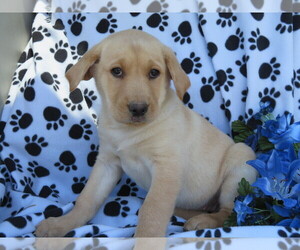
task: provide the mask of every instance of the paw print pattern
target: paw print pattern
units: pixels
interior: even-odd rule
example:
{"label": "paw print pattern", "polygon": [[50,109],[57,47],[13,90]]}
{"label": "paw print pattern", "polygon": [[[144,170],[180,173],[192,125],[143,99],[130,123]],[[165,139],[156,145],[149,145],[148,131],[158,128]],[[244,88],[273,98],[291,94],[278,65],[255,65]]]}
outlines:
{"label": "paw print pattern", "polygon": [[35,95],[36,95],[34,87],[35,81],[34,79],[29,79],[23,84],[25,85],[21,87],[20,90],[24,95],[25,100],[26,100],[30,102],[34,100],[35,99]]}
{"label": "paw print pattern", "polygon": [[44,185],[40,191],[38,196],[45,198],[48,198],[50,195],[55,198],[59,198],[59,192],[56,188],[56,185],[55,184],[51,184],[50,186],[45,185],[45,187]]}
{"label": "paw print pattern", "polygon": [[220,7],[218,7],[216,11],[219,12],[232,12],[237,9],[237,5],[234,2],[234,0],[219,0]]}
{"label": "paw print pattern", "polygon": [[0,198],[1,206],[1,207],[5,207],[10,208],[12,207],[12,198],[10,194],[10,192],[7,192],[4,196],[2,200]]}
{"label": "paw print pattern", "polygon": [[83,41],[77,44],[79,45],[75,46],[77,47],[73,46],[70,47],[71,49],[72,58],[75,60],[77,60],[81,58],[86,52],[88,49],[88,43],[87,41]]}
{"label": "paw print pattern", "polygon": [[164,31],[166,26],[168,26],[168,22],[166,21],[170,18],[165,14],[167,13],[155,13],[151,15],[150,15],[146,22],[147,22],[147,25],[152,28],[159,28],[160,31]]}
{"label": "paw print pattern", "polygon": [[201,80],[203,85],[202,86],[200,89],[200,95],[203,102],[207,103],[212,100],[215,94],[214,87],[216,91],[220,90],[218,81],[212,76],[208,78],[204,77]]}
{"label": "paw print pattern", "polygon": [[243,56],[241,61],[238,60],[235,62],[238,67],[239,65],[239,70],[242,75],[247,78],[247,67],[246,63],[248,62],[249,58],[250,57],[245,55]]}
{"label": "paw print pattern", "polygon": [[202,36],[204,37],[204,33],[202,27],[203,26],[207,23],[207,21],[204,16],[205,15],[200,14],[202,15],[199,15],[198,20],[199,18],[198,27],[199,31]]}
{"label": "paw print pattern", "polygon": [[57,162],[53,165],[56,167],[61,171],[69,172],[71,169],[75,171],[76,169],[77,171],[77,166],[75,165],[76,159],[72,152],[68,151],[63,151],[65,152],[62,152],[59,158],[59,162]]}
{"label": "paw print pattern", "polygon": [[90,135],[94,134],[93,133],[92,130],[90,130],[92,126],[90,125],[92,124],[88,124],[85,119],[82,119],[80,122],[80,124],[75,124],[70,128],[69,132],[69,136],[74,139],[79,139],[83,138],[86,140],[90,140]]}
{"label": "paw print pattern", "polygon": [[31,124],[33,120],[32,116],[28,113],[24,113],[20,110],[16,110],[15,115],[14,113],[11,117],[10,125],[12,126],[12,131],[15,132],[19,131],[19,129],[24,129],[28,128]]}
{"label": "paw print pattern", "polygon": [[65,102],[67,107],[70,108],[71,108],[72,111],[76,110],[76,109],[80,111],[82,108],[81,102],[83,101],[83,96],[80,90],[77,88],[69,94],[69,99],[67,98],[64,99],[64,103]]}
{"label": "paw print pattern", "polygon": [[229,122],[231,119],[231,113],[230,109],[231,101],[229,100],[228,99],[225,103],[225,100],[223,104],[221,104],[220,108],[225,111],[225,115]]}
{"label": "paw print pattern", "polygon": [[131,179],[127,178],[126,183],[123,185],[121,187],[117,194],[117,196],[137,196],[137,194],[138,190],[137,185],[136,183],[131,181]]}
{"label": "paw print pattern", "polygon": [[106,18],[101,19],[96,28],[97,31],[102,34],[109,32],[110,33],[114,33],[116,28],[118,28],[117,21],[113,16],[112,14],[108,14]]}
{"label": "paw print pattern", "polygon": [[183,97],[183,103],[189,107],[191,109],[193,109],[194,106],[193,105],[190,101],[191,99],[190,94],[187,92],[186,92]]}
{"label": "paw print pattern", "polygon": [[27,135],[24,139],[27,144],[25,145],[25,149],[27,152],[28,153],[33,156],[38,156],[42,152],[42,148],[47,147],[48,145],[47,141],[46,143],[44,137],[40,137],[40,139],[36,134],[31,137],[31,138],[28,136]]}
{"label": "paw print pattern", "polygon": [[42,28],[44,27],[40,26],[37,28],[33,27],[32,32],[32,41],[34,42],[38,42],[43,40],[45,36],[48,37],[51,35],[48,31],[48,29],[46,28]]}
{"label": "paw print pattern", "polygon": [[276,98],[277,98],[282,94],[274,88],[268,89],[270,88],[265,88],[263,91],[258,93],[258,97],[260,98],[260,102],[264,103],[269,102],[271,107],[273,108],[273,110],[275,109],[276,105]]}
{"label": "paw print pattern", "polygon": [[87,182],[87,181],[86,177],[81,177],[80,179],[76,177],[75,178],[74,176],[73,181],[74,182],[71,187],[74,194],[78,194],[81,193],[81,192],[85,186]]}
{"label": "paw print pattern", "polygon": [[207,11],[207,9],[205,7],[203,2],[199,2],[198,7],[198,12],[202,13]]}
{"label": "paw print pattern", "polygon": [[207,45],[208,52],[208,56],[210,56],[212,58],[217,54],[218,50],[218,48],[216,44],[212,42],[208,42]]}
{"label": "paw print pattern", "polygon": [[13,154],[9,154],[9,157],[4,159],[4,162],[9,172],[12,172],[17,170],[18,171],[23,173],[23,168],[20,164],[20,160],[16,158],[15,157]]}
{"label": "paw print pattern", "polygon": [[259,77],[262,79],[266,79],[271,78],[272,81],[276,81],[277,79],[276,75],[277,77],[280,73],[280,71],[279,69],[281,65],[279,64],[281,63],[277,63],[277,60],[274,56],[270,61],[269,63],[264,63],[260,66],[259,71]]}
{"label": "paw print pattern", "polygon": [[293,78],[292,80],[293,84],[296,88],[300,88],[300,68],[296,71],[294,70]]}
{"label": "paw print pattern", "polygon": [[18,61],[18,67],[22,64],[29,59],[33,57],[33,51],[31,47],[27,52],[25,51],[23,51]]}
{"label": "paw print pattern", "polygon": [[193,73],[198,74],[200,73],[199,67],[200,69],[202,66],[202,64],[198,61],[200,61],[200,57],[197,57],[195,54],[195,52],[191,52],[191,53],[189,57],[190,58],[186,58],[182,60],[181,65],[181,66],[186,73],[187,74]]}
{"label": "paw print pattern", "polygon": [[246,89],[241,92],[242,97],[241,101],[244,102],[246,102],[248,94],[248,90],[249,91],[247,87]]}
{"label": "paw print pattern", "polygon": [[43,59],[39,54],[37,51],[36,54],[35,52],[33,56],[34,58],[34,62],[36,66],[37,61],[39,61]]}
{"label": "paw print pattern", "polygon": [[251,44],[250,46],[250,50],[255,50],[256,48],[260,51],[262,51],[268,48],[270,44],[270,43],[267,37],[261,35],[259,28],[257,28],[256,31],[252,31],[251,34],[252,37],[248,39],[249,43]]}
{"label": "paw print pattern", "polygon": [[113,12],[117,11],[117,8],[113,6],[113,2],[111,1],[109,1],[106,6],[100,8],[99,12],[100,12],[104,13],[103,12],[107,13],[109,12]]}
{"label": "paw print pattern", "polygon": [[282,13],[280,19],[281,23],[279,23],[276,27],[276,31],[279,31],[281,34],[286,32],[291,33],[293,30],[293,13]]}
{"label": "paw print pattern", "polygon": [[33,185],[33,182],[31,178],[30,177],[26,177],[26,175],[24,178],[20,180],[21,187],[22,186],[24,187],[23,191],[24,193],[28,193],[34,195],[35,195],[35,194],[32,189]]}
{"label": "paw print pattern", "polygon": [[87,18],[80,13],[78,14],[74,14],[71,19],[68,20],[68,24],[70,25],[70,29],[73,35],[78,36],[81,34],[83,26],[82,24],[86,19]]}
{"label": "paw print pattern", "polygon": [[81,12],[84,11],[85,7],[86,9],[86,5],[80,0],[81,1],[73,2],[72,6],[68,8],[68,12],[72,13],[73,11],[73,13],[77,12]]}
{"label": "paw print pattern", "polygon": [[236,17],[233,13],[229,13],[225,12],[223,13],[219,13],[219,18],[217,19],[216,24],[219,25],[223,28],[227,26],[231,27],[233,23],[237,21],[237,15]]}
{"label": "paw print pattern", "polygon": [[64,125],[64,121],[68,119],[67,115],[61,113],[61,112],[58,108],[50,106],[49,106],[44,109],[43,114],[44,117],[47,122],[46,128],[49,130],[53,128],[55,130],[57,130],[59,126],[63,127]]}
{"label": "paw print pattern", "polygon": [[54,59],[58,62],[63,63],[67,58],[68,54],[66,48],[70,47],[69,46],[68,43],[64,43],[63,39],[62,41],[61,39],[59,42],[55,44],[55,48],[50,48],[50,52],[54,54]]}
{"label": "paw print pattern", "polygon": [[40,166],[38,162],[34,161],[28,163],[29,167],[27,169],[31,174],[33,178],[39,177],[38,178],[49,176],[50,173],[48,169],[42,166]]}
{"label": "paw print pattern", "polygon": [[57,74],[53,74],[53,75],[48,72],[45,72],[41,74],[41,80],[46,84],[52,86],[55,91],[58,91],[59,90],[60,82],[58,80],[58,76]]}
{"label": "paw print pattern", "polygon": [[95,144],[92,144],[90,148],[91,150],[87,157],[87,162],[88,166],[93,167],[96,161],[99,150],[99,145],[96,146]]}
{"label": "paw print pattern", "polygon": [[128,201],[120,198],[117,198],[113,201],[109,202],[105,204],[104,209],[104,214],[108,216],[115,217],[119,216],[120,215],[123,217],[127,217],[130,210],[130,207],[125,205],[128,205]]}
{"label": "paw print pattern", "polygon": [[143,30],[143,27],[141,26],[133,26],[132,29],[139,30]]}
{"label": "paw print pattern", "polygon": [[232,74],[232,69],[230,68],[229,68],[225,71],[221,69],[216,72],[217,79],[218,77],[219,86],[222,87],[224,86],[224,90],[228,92],[230,87],[233,87],[234,84],[232,80],[236,79],[234,78],[236,77]]}
{"label": "paw print pattern", "polygon": [[22,81],[24,77],[27,72],[27,69],[22,69],[24,70],[20,70],[19,72],[16,71],[13,76],[12,81],[12,85],[19,85],[21,81]]}
{"label": "paw print pattern", "polygon": [[88,108],[91,108],[93,104],[93,101],[97,100],[97,96],[96,96],[94,91],[92,89],[90,92],[88,88],[86,88],[83,93],[85,101],[86,101]]}
{"label": "paw print pattern", "polygon": [[233,51],[239,49],[237,48],[244,49],[244,41],[243,32],[238,28],[235,33],[234,35],[230,35],[226,41],[225,43],[225,47],[230,51]]}
{"label": "paw print pattern", "polygon": [[9,147],[9,145],[5,140],[5,134],[3,133],[1,133],[1,128],[0,131],[0,153],[4,148],[5,147]]}
{"label": "paw print pattern", "polygon": [[151,5],[150,3],[147,8],[147,12],[167,12],[167,9],[169,6],[166,0],[156,0],[152,2],[151,1]]}
{"label": "paw print pattern", "polygon": [[191,40],[190,36],[192,33],[192,28],[189,22],[187,21],[183,21],[178,27],[178,31],[176,31],[172,33],[172,37],[174,37],[174,41],[176,42],[180,41],[180,44],[184,44],[186,41],[189,45],[192,41],[192,38]]}

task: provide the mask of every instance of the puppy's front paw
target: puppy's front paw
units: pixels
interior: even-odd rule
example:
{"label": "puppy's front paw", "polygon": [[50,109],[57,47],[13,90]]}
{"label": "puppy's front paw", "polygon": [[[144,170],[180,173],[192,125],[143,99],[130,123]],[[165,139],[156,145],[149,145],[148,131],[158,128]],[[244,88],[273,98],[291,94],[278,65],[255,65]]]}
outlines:
{"label": "puppy's front paw", "polygon": [[222,222],[221,222],[211,214],[201,214],[196,216],[195,216],[190,219],[185,223],[184,228],[184,229],[188,231],[197,230],[208,228],[214,228],[218,227],[222,225]]}
{"label": "puppy's front paw", "polygon": [[71,229],[72,231],[72,226],[71,226],[67,223],[60,217],[51,217],[47,219],[42,221],[37,227],[35,234],[38,237],[62,237],[67,234]]}

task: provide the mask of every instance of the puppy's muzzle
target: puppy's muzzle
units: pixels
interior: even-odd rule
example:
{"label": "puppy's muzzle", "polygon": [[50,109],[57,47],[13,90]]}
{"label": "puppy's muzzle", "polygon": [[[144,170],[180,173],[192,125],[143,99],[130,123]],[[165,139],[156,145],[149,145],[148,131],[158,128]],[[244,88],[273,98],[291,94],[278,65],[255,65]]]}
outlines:
{"label": "puppy's muzzle", "polygon": [[132,116],[133,121],[141,121],[147,112],[148,110],[149,105],[147,103],[143,102],[132,102],[128,104],[128,109]]}

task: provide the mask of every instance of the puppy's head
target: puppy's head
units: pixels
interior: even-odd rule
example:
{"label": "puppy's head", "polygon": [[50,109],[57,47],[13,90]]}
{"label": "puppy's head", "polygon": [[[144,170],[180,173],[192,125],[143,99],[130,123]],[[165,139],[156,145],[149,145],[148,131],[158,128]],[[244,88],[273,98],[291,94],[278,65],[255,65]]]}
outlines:
{"label": "puppy's head", "polygon": [[81,80],[88,80],[94,77],[105,107],[114,119],[118,122],[137,125],[146,123],[152,121],[157,115],[166,97],[167,90],[170,86],[170,78],[174,83],[178,97],[182,99],[184,94],[190,85],[189,79],[181,67],[172,51],[167,47],[162,44],[154,37],[144,32],[136,30],[127,30],[113,34],[91,49],[67,72],[66,76],[69,81],[71,91],[75,89]]}

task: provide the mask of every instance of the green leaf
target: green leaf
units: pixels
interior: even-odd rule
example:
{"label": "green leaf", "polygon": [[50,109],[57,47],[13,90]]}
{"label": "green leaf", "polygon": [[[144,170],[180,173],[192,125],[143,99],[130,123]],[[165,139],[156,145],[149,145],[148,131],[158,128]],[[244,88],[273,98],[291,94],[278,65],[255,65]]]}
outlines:
{"label": "green leaf", "polygon": [[223,226],[224,227],[228,227],[237,226],[237,216],[236,212],[232,211],[232,212],[226,220],[224,221]]}
{"label": "green leaf", "polygon": [[249,195],[247,194],[252,194],[254,189],[250,184],[245,178],[242,178],[240,182],[238,184],[238,190],[237,190],[239,194],[239,195],[244,196]]}
{"label": "green leaf", "polygon": [[255,133],[251,130],[251,128],[246,125],[245,122],[239,120],[235,120],[237,121],[232,122],[232,132],[233,138],[236,143],[241,142],[245,142],[245,140],[251,135]]}
{"label": "green leaf", "polygon": [[300,143],[296,143],[295,142],[294,147],[296,153],[297,155],[300,150]]}
{"label": "green leaf", "polygon": [[263,151],[264,152],[268,151],[272,149],[274,149],[274,144],[273,144],[269,141],[267,137],[261,136],[258,141],[259,150]]}

